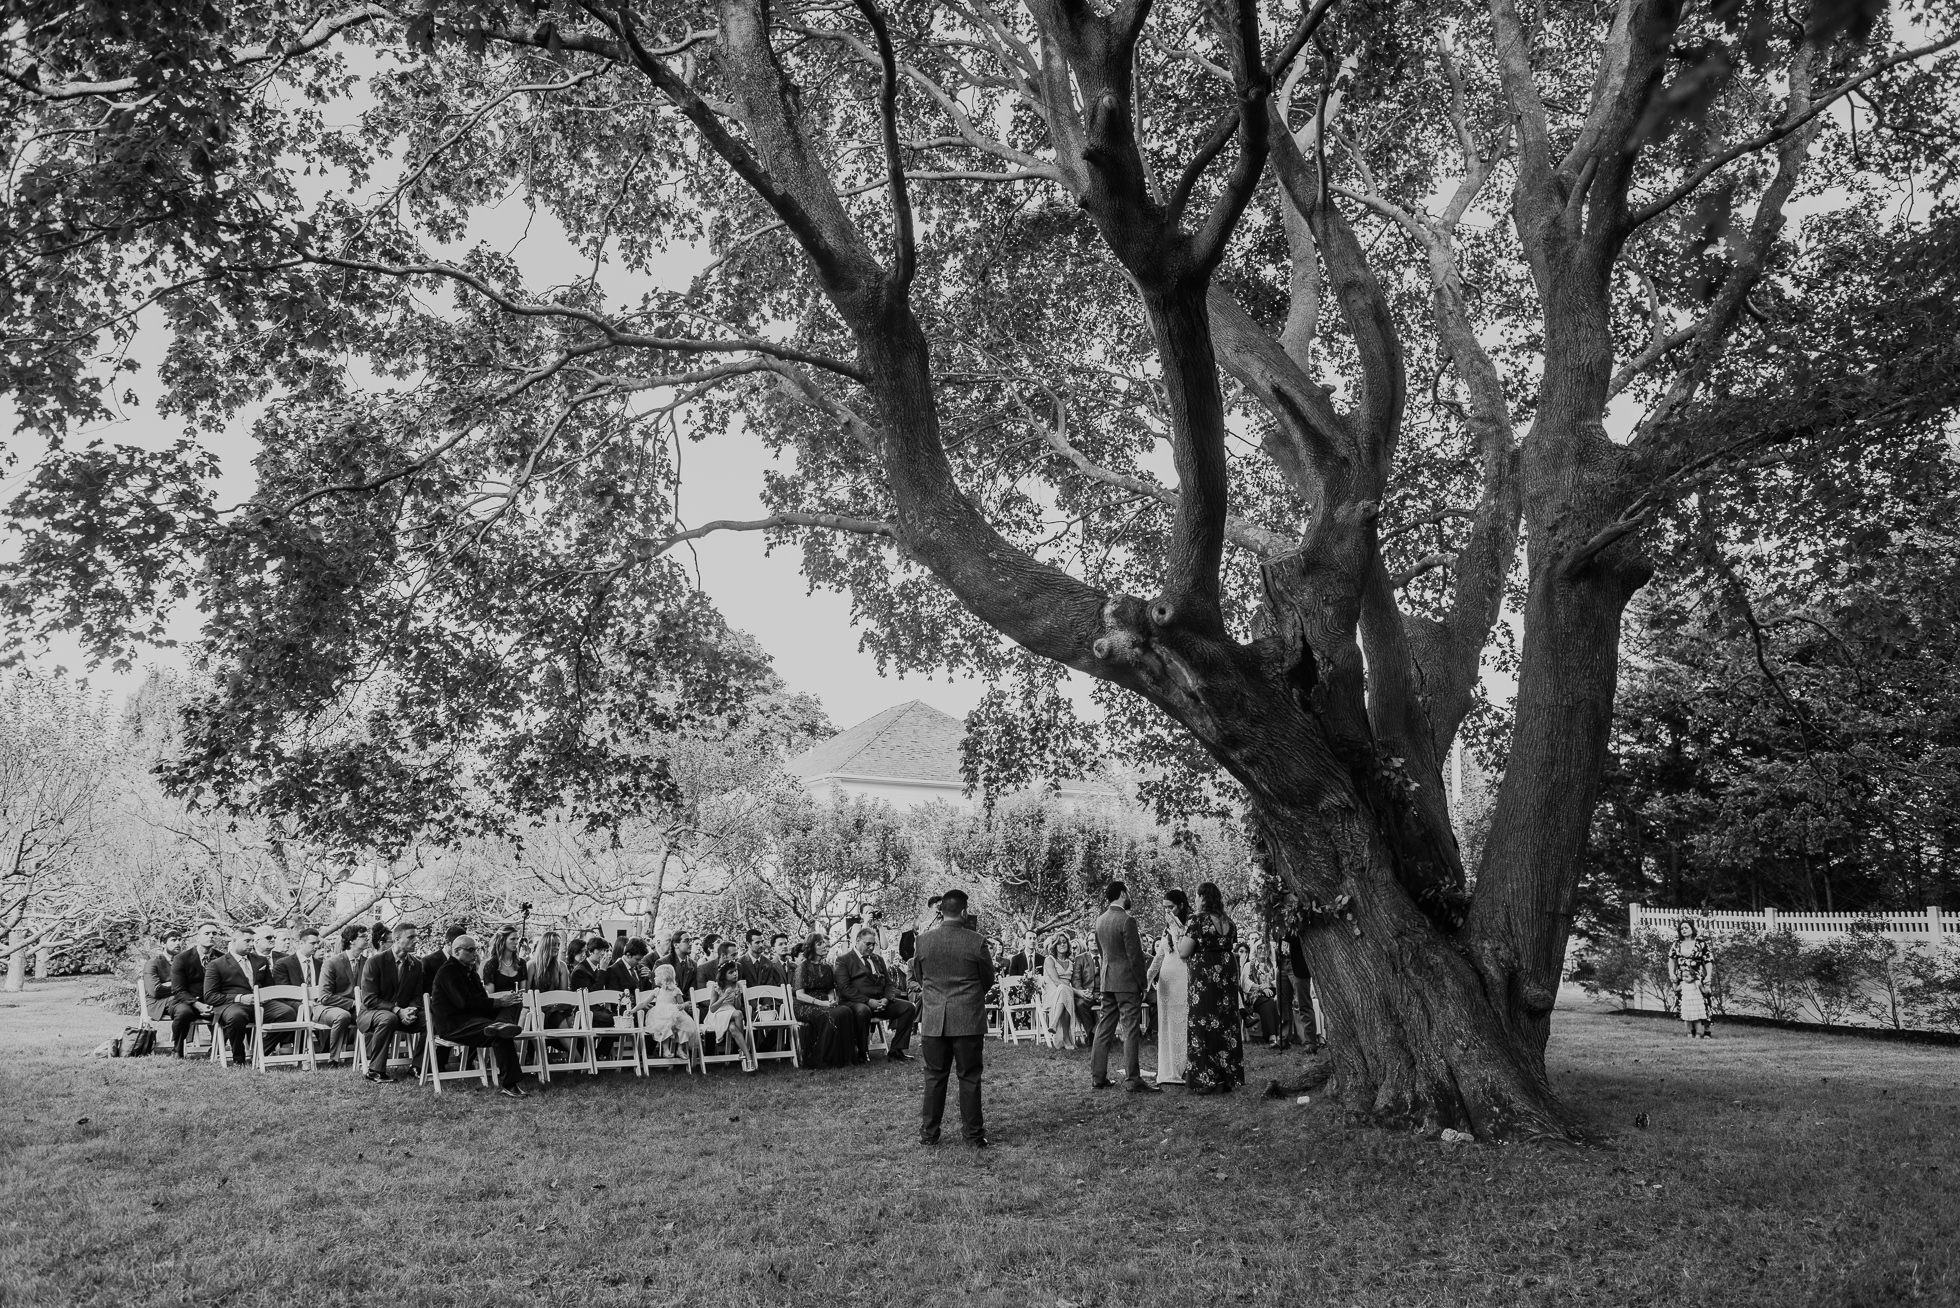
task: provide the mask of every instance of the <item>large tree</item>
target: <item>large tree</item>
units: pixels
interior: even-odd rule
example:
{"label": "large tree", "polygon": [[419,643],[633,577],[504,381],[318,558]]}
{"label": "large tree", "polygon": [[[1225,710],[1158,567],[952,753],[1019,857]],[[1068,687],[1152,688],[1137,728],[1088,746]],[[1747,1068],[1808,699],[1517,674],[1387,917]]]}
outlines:
{"label": "large tree", "polygon": [[[294,798],[365,774],[267,741],[344,705],[379,665],[394,688],[367,721],[417,765],[377,777],[394,794],[460,739],[507,764],[515,796],[557,775],[602,817],[634,799],[602,738],[637,664],[713,672],[675,545],[711,530],[758,529],[799,547],[812,582],[850,588],[870,647],[885,662],[1020,674],[1036,689],[1066,666],[1109,686],[1109,719],[1158,761],[1215,767],[1238,788],[1278,872],[1310,909],[1306,939],[1348,1104],[1378,1119],[1516,1138],[1571,1130],[1542,1066],[1579,863],[1612,721],[1621,611],[1652,570],[1641,543],[1648,516],[1741,453],[1695,416],[1793,269],[1785,209],[1871,199],[1950,166],[1952,8],[1918,3],[1895,23],[1864,2],[1340,3],[886,3],[421,2],[417,4],[9,5],[0,32],[8,122],[4,381],[24,422],[54,443],[113,403],[99,368],[143,321],[171,333],[160,392],[188,426],[171,450],[63,446],[30,485],[15,615],[74,627],[110,653],[195,589],[227,691],[195,720],[196,760],[216,786],[295,772]],[[1476,701],[1480,661],[1514,577],[1523,624],[1513,736],[1480,867],[1465,870],[1445,809],[1440,761]],[[681,429],[696,439],[755,432],[776,455],[762,521],[681,523]],[[209,504],[207,434],[260,401],[258,493],[230,514]],[[572,260],[481,242],[483,212],[514,192]],[[1912,403],[1874,415],[1875,430],[1936,419]]]}

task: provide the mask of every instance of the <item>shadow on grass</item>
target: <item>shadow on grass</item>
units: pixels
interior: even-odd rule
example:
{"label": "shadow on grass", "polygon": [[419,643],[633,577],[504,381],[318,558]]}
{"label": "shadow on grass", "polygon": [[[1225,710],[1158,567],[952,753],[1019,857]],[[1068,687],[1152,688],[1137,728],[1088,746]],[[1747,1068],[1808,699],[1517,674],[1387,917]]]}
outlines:
{"label": "shadow on grass", "polygon": [[1220,1099],[1089,1090],[1085,1055],[990,1045],[987,1090],[993,1151],[914,1145],[917,1066],[737,1075],[579,1078],[516,1103],[471,1090],[436,1097],[411,1085],[370,1086],[348,1072],[250,1074],[158,1059],[115,1062],[74,1057],[95,1040],[52,1038],[0,1008],[0,1181],[11,1201],[0,1223],[0,1303],[265,1303],[377,1296],[434,1304],[528,1303],[1129,1305],[1179,1302],[1374,1305],[1826,1305],[1960,1303],[1960,1254],[1951,1238],[1960,1174],[1960,1079],[1952,1053],[1735,1028],[1691,1044],[1660,1024],[1581,1011],[1558,1015],[1551,1061],[1557,1087],[1614,1140],[1604,1149],[1451,1147],[1344,1125],[1336,1108],[1256,1097],[1267,1078],[1297,1079],[1305,1063],[1291,1055],[1249,1051],[1250,1094]]}

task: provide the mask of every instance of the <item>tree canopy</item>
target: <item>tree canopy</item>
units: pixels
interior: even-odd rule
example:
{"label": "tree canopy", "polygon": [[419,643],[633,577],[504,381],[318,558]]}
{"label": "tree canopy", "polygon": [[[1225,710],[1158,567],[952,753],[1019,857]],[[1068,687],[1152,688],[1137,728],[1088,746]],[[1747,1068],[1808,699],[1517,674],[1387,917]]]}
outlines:
{"label": "tree canopy", "polygon": [[[108,655],[155,631],[159,607],[194,590],[225,690],[197,719],[192,751],[203,784],[351,785],[350,758],[385,753],[422,778],[460,747],[497,762],[513,793],[548,785],[603,817],[647,782],[617,741],[741,697],[708,611],[670,551],[709,530],[758,530],[797,550],[811,582],[848,589],[870,650],[887,667],[952,666],[1027,683],[993,707],[1049,703],[1062,666],[1099,680],[1109,729],[1155,762],[1208,768],[1243,803],[1304,915],[1347,1093],[1377,1117],[1519,1134],[1562,1130],[1540,1055],[1612,718],[1621,610],[1653,571],[1649,529],[1744,458],[1719,421],[1737,351],[1844,271],[1806,262],[1790,222],[1855,227],[1875,202],[1949,193],[1958,25],[1952,4],[1619,1],[1555,6],[1318,0],[1310,8],[1215,2],[551,4],[438,1],[416,5],[10,6],[0,86],[11,128],[1,378],[25,425],[53,444],[17,512],[28,533],[7,594],[17,623],[70,626]],[[1476,706],[1482,660],[1506,600],[1521,614],[1516,718],[1473,897],[1444,803],[1440,759]],[[69,434],[108,411],[103,371],[145,322],[170,335],[156,393],[187,434],[162,451],[73,444]],[[766,447],[763,520],[687,525],[676,503],[686,442],[748,435]],[[1889,437],[1943,421],[1943,399],[1844,392],[1811,432]],[[261,454],[249,504],[213,504],[205,434],[251,411]],[[516,195],[565,259],[480,239],[483,213]],[[1082,748],[1064,729],[999,734],[1023,753]],[[356,703],[361,745],[330,745],[307,734]]]}

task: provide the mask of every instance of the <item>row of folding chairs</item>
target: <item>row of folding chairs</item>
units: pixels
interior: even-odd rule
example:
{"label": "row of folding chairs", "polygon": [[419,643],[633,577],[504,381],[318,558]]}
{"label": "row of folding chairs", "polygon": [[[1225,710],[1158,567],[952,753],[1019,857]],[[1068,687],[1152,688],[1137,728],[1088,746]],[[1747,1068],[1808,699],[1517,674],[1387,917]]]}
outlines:
{"label": "row of folding chairs", "polygon": [[[516,1037],[520,1070],[547,1084],[555,1077],[619,1070],[645,1076],[658,1068],[693,1068],[693,1061],[675,1038],[653,1039],[632,990],[566,990],[523,992]],[[792,1066],[801,1067],[800,1031],[788,986],[744,986],[744,1011],[754,1060],[788,1060]],[[469,1080],[491,1085],[494,1063],[488,1048],[453,1043],[431,1028],[418,1078],[440,1094],[445,1081]],[[703,1065],[748,1061],[749,1056],[729,1048],[709,1052],[704,1044]],[[689,997],[697,1022],[704,1019],[710,995],[699,989]],[[610,1010],[611,1025],[600,1022],[601,1010]],[[492,995],[493,1001],[511,998],[509,991]],[[444,1054],[454,1054],[453,1066],[445,1066]]]}
{"label": "row of folding chairs", "polygon": [[[359,1066],[355,1039],[316,1054],[314,1035],[328,1035],[334,1028],[315,1017],[315,998],[306,986],[280,985],[255,989],[252,1000],[254,1028],[250,1046],[252,1064],[259,1072],[275,1066],[300,1065],[311,1070],[323,1062],[332,1064],[344,1060]],[[233,1059],[213,1014],[196,1017],[186,1047],[187,1055],[207,1057],[214,1066],[229,1066]],[[292,1020],[272,1021],[266,1017],[265,1004],[282,1001],[294,1004],[296,1015]],[[146,978],[137,980],[137,1008],[143,1022],[153,1027],[158,1024],[150,1017]],[[267,1043],[282,1044],[291,1041],[291,1052],[268,1052]]]}

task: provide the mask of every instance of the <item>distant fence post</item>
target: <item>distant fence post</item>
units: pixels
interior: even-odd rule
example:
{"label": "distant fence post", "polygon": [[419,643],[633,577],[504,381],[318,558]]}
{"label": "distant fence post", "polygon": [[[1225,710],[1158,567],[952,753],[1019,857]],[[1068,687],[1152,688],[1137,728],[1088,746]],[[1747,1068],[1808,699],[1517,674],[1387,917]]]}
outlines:
{"label": "distant fence post", "polygon": [[1928,937],[1930,945],[1936,950],[1941,946],[1943,933],[1942,910],[1937,906],[1929,906],[1926,910],[1928,922]]}
{"label": "distant fence post", "polygon": [[1638,903],[1630,903],[1628,908],[1629,916],[1629,940],[1637,937],[1641,929],[1642,905]]}
{"label": "distant fence post", "polygon": [[1764,909],[1764,934],[1773,934],[1777,929],[1777,911],[1773,906]]}

